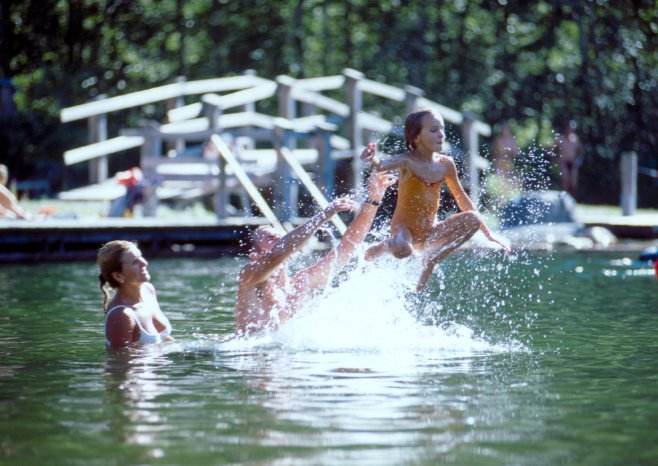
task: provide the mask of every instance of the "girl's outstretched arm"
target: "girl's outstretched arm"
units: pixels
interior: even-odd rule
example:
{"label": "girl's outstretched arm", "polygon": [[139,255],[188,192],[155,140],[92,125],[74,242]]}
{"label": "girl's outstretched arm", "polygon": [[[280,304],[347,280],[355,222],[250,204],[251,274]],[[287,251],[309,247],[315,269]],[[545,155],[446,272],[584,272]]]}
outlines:
{"label": "girl's outstretched arm", "polygon": [[461,211],[472,211],[478,213],[480,224],[480,229],[489,240],[501,246],[505,250],[510,250],[507,246],[495,238],[479,214],[477,209],[470,198],[465,191],[458,177],[457,170],[453,160],[448,158],[448,165],[447,169],[446,182],[458,206]]}
{"label": "girl's outstretched arm", "polygon": [[405,153],[395,155],[388,159],[382,161],[380,158],[375,155],[376,149],[376,143],[370,143],[363,151],[360,158],[365,162],[370,163],[375,171],[386,171],[399,168],[402,168],[406,166],[406,160]]}

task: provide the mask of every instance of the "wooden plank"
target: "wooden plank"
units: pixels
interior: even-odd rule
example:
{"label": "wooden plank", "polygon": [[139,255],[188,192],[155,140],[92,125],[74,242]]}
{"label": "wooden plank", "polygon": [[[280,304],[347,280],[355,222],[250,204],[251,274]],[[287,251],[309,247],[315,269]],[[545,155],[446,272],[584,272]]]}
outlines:
{"label": "wooden plank", "polygon": [[286,231],[256,187],[242,168],[222,138],[217,135],[212,135],[211,140],[221,155],[233,171],[240,182],[241,182],[248,194],[269,222],[279,231],[283,233]]}
{"label": "wooden plank", "polygon": [[481,121],[477,120],[474,122],[474,126],[477,132],[482,136],[486,137],[490,137],[492,134],[492,130],[490,125]]}
{"label": "wooden plank", "polygon": [[207,94],[202,97],[202,102],[215,106],[223,110],[241,106],[252,103],[272,97],[276,93],[277,85],[275,82],[268,82],[261,85],[222,96],[215,94]]}
{"label": "wooden plank", "polygon": [[347,138],[334,134],[330,135],[330,144],[333,149],[342,150],[349,150],[351,146],[350,147],[350,142]]}
{"label": "wooden plank", "polygon": [[249,126],[267,129],[274,129],[274,117],[268,115],[255,112],[237,112],[235,113],[222,114],[219,118],[219,126],[223,129]]}
{"label": "wooden plank", "polygon": [[[324,209],[329,203],[323,194],[315,184],[290,150],[283,146],[279,151],[279,153],[304,185],[321,209]],[[341,235],[343,235],[347,228],[345,224],[339,216],[335,215],[331,220],[338,230]]]}
{"label": "wooden plank", "polygon": [[373,131],[380,133],[387,134],[391,131],[393,127],[393,123],[380,117],[365,112],[358,115],[358,120],[360,125],[362,129]]}
{"label": "wooden plank", "polygon": [[165,124],[160,127],[160,132],[163,134],[174,134],[193,133],[202,132],[208,130],[210,125],[208,119],[204,117],[205,118],[196,118],[194,119]]}
{"label": "wooden plank", "polygon": [[185,95],[192,95],[213,92],[220,92],[251,87],[261,84],[267,80],[254,76],[243,76],[238,76],[195,81],[174,83],[146,90],[100,100],[62,109],[60,119],[64,123],[94,116],[162,101]]}
{"label": "wooden plank", "polygon": [[[240,151],[239,156],[240,162],[255,163],[274,166],[276,165],[277,153],[275,149],[248,149]],[[305,165],[312,164],[317,162],[318,152],[316,149],[296,149],[292,151],[292,155],[298,163]]]}
{"label": "wooden plank", "polygon": [[67,166],[94,159],[103,156],[129,149],[139,147],[144,143],[144,138],[140,136],[119,136],[114,138],[69,150],[64,153],[64,157],[65,165]]}
{"label": "wooden plank", "polygon": [[304,88],[296,86],[292,88],[292,96],[296,101],[314,105],[342,117],[348,117],[350,113],[350,109],[348,105],[341,102],[318,93]]}
{"label": "wooden plank", "polygon": [[332,123],[329,123],[325,115],[320,114],[318,115],[310,115],[296,118],[292,120],[292,126],[294,130],[301,133],[308,132],[318,129],[329,131],[338,131],[338,126]]}
{"label": "wooden plank", "polygon": [[300,86],[309,91],[318,91],[338,89],[342,87],[345,83],[345,77],[342,75],[337,75],[333,76],[319,77],[313,78],[299,79],[295,81],[295,86]]}
{"label": "wooden plank", "polygon": [[198,117],[201,113],[203,109],[203,104],[199,102],[194,103],[171,109],[167,113],[167,118],[170,123],[173,123],[181,121]]}
{"label": "wooden plank", "polygon": [[358,83],[362,92],[366,92],[400,102],[405,101],[405,92],[404,90],[390,85],[367,79],[363,79]]}
{"label": "wooden plank", "polygon": [[232,91],[257,86],[271,81],[267,79],[259,77],[255,75],[240,75],[236,76],[184,82],[182,88],[183,95],[198,95],[202,94]]}
{"label": "wooden plank", "polygon": [[460,124],[464,121],[463,115],[459,112],[432,101],[424,97],[420,97],[418,100],[419,107],[422,108],[428,107],[434,109],[439,112],[444,119],[449,122],[455,124]]}

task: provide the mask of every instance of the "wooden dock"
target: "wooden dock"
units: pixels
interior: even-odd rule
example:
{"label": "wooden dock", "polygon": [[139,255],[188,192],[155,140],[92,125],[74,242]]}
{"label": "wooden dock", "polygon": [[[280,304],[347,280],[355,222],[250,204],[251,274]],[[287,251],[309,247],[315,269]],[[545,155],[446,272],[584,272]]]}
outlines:
{"label": "wooden dock", "polygon": [[47,219],[30,221],[8,220],[0,220],[0,263],[21,263],[83,261],[95,261],[96,254],[101,245],[111,240],[120,239],[137,241],[147,258],[172,257],[216,257],[224,255],[235,255],[245,251],[248,246],[245,242],[251,229],[265,222],[262,218],[229,217],[225,219],[202,220],[198,219],[119,218],[81,219]]}
{"label": "wooden dock", "polygon": [[[264,217],[229,217],[225,219],[172,218],[168,219],[150,218],[46,219],[28,221],[20,220],[0,220],[0,264],[78,261],[94,261],[99,247],[106,242],[117,239],[137,241],[147,258],[196,257],[206,257],[210,258],[243,253],[248,249],[248,233],[254,228],[268,222]],[[658,240],[658,214],[624,216],[590,217],[584,220],[584,226],[601,226],[607,228],[621,240],[641,240],[642,244],[632,247],[641,251],[644,242]],[[305,219],[295,218],[291,223],[298,224]]]}
{"label": "wooden dock", "polygon": [[605,216],[591,216],[583,220],[585,225],[589,227],[599,226],[604,227],[611,231],[614,235],[621,239],[634,239],[649,240],[658,238],[658,214],[649,214],[638,214],[627,216],[617,215],[613,216],[609,215]]}

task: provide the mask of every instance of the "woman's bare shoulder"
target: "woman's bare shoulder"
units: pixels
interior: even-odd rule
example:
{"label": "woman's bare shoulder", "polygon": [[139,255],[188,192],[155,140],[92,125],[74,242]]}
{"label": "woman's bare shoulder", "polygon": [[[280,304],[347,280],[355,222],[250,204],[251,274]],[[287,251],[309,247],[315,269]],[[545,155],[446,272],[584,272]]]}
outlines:
{"label": "woman's bare shoulder", "polygon": [[108,306],[107,319],[109,323],[119,323],[124,322],[128,324],[134,324],[134,311],[135,311],[132,307],[121,304],[117,304]]}

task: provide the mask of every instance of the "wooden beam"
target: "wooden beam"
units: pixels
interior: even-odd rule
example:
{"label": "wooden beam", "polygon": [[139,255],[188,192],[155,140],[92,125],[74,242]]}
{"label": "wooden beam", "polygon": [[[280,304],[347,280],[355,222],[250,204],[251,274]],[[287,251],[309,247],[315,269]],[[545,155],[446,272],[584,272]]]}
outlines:
{"label": "wooden beam", "polygon": [[294,100],[309,104],[311,104],[335,114],[342,117],[347,118],[350,114],[350,109],[348,105],[314,91],[295,85],[292,90],[292,96]]}
{"label": "wooden beam", "polygon": [[186,105],[176,108],[172,109],[167,112],[167,118],[170,123],[173,123],[181,121],[198,117],[201,113],[204,105],[200,102],[190,104]]}
{"label": "wooden beam", "polygon": [[[281,156],[292,169],[299,179],[309,192],[321,209],[324,209],[329,203],[323,194],[315,184],[307,173],[288,148],[282,147],[278,150]],[[345,224],[339,216],[335,215],[331,220],[338,230],[341,235],[343,235],[347,228]]]}
{"label": "wooden beam", "polygon": [[62,109],[60,119],[64,123],[112,112],[131,108],[162,101],[185,95],[192,95],[216,92],[225,92],[230,90],[243,89],[256,86],[270,81],[254,76],[244,76],[239,76],[175,83],[119,96],[108,98],[101,101],[87,103]]}
{"label": "wooden beam", "polygon": [[362,79],[359,84],[362,92],[365,92],[396,101],[401,102],[405,101],[405,90],[383,83],[367,79]]}
{"label": "wooden beam", "polygon": [[202,97],[202,102],[218,107],[224,110],[245,105],[245,104],[252,103],[272,97],[275,93],[277,88],[277,83],[273,82],[267,82],[258,86],[242,90],[221,96],[216,94],[207,94]]}
{"label": "wooden beam", "polygon": [[274,228],[283,233],[286,231],[256,187],[242,168],[239,163],[222,138],[217,135],[212,135],[211,140],[221,155],[233,171],[238,179],[242,184],[250,197],[255,202],[259,209]]}
{"label": "wooden beam", "polygon": [[309,91],[318,91],[338,89],[342,87],[345,83],[345,77],[341,75],[337,75],[333,76],[319,77],[313,78],[299,79],[296,81],[296,85],[300,86]]}
{"label": "wooden beam", "polygon": [[393,128],[393,123],[380,117],[367,113],[363,112],[363,113],[358,114],[358,118],[359,124],[362,129],[367,130],[374,131],[379,133],[388,134]]}
{"label": "wooden beam", "polygon": [[114,138],[91,144],[64,152],[64,161],[67,166],[94,159],[103,156],[129,149],[139,147],[144,143],[144,138],[140,136],[119,136]]}
{"label": "wooden beam", "polygon": [[418,104],[420,108],[428,107],[434,109],[439,112],[444,119],[448,122],[455,124],[461,125],[464,119],[462,114],[457,111],[432,101],[424,97],[418,98]]}

